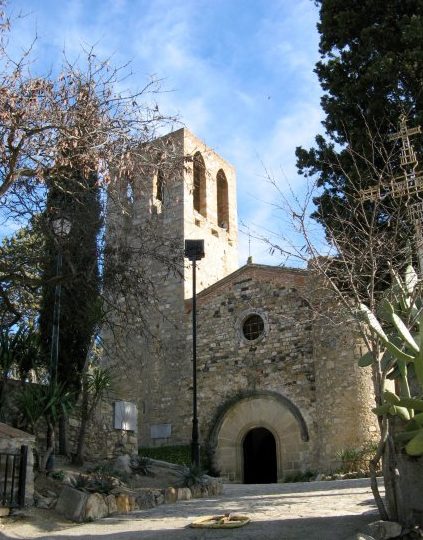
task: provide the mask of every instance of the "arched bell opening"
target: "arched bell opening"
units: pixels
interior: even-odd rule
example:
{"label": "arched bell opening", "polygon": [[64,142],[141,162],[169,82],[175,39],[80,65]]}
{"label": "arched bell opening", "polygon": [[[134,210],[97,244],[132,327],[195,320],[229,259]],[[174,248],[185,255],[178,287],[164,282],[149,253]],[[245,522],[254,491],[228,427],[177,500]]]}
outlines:
{"label": "arched bell opening", "polygon": [[225,174],[221,168],[217,174],[216,182],[217,190],[217,218],[218,226],[228,231],[229,233],[229,211],[228,188],[228,183]]}
{"label": "arched bell opening", "polygon": [[207,218],[207,203],[206,196],[207,192],[206,185],[206,169],[204,160],[200,152],[196,152],[193,159],[193,205],[194,209],[204,217]]}

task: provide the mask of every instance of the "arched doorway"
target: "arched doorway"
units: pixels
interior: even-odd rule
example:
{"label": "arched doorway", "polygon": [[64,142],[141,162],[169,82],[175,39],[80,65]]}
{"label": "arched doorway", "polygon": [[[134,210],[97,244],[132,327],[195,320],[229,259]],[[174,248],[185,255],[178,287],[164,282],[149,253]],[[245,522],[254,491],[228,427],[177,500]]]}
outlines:
{"label": "arched doorway", "polygon": [[246,391],[227,401],[221,409],[213,424],[209,437],[210,448],[215,450],[213,457],[213,464],[216,470],[220,471],[221,475],[230,481],[241,482],[245,481],[244,472],[244,441],[250,430],[260,427],[265,428],[274,436],[276,448],[277,481],[282,481],[286,474],[297,472],[302,468],[310,468],[309,461],[310,454],[308,429],[302,413],[294,403],[284,396],[276,392],[255,390],[256,391]]}
{"label": "arched doorway", "polygon": [[273,435],[267,428],[259,427],[250,430],[246,435],[243,442],[244,483],[249,484],[277,483],[277,470],[276,443]]}

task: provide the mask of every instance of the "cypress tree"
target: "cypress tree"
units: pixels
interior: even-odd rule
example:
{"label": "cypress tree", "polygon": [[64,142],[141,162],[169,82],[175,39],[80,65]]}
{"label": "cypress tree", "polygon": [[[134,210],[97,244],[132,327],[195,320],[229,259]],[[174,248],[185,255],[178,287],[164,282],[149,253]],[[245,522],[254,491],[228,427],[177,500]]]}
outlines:
{"label": "cypress tree", "polygon": [[[44,272],[44,280],[42,304],[40,314],[40,330],[45,353],[50,356],[53,320],[55,286],[59,281],[61,285],[60,334],[57,373],[57,382],[63,384],[68,390],[79,392],[81,377],[92,338],[99,320],[99,304],[100,282],[98,255],[98,237],[101,225],[101,212],[98,187],[96,175],[92,173],[86,177],[77,169],[70,169],[61,172],[56,178],[50,181],[47,203],[47,219],[56,215],[66,216],[71,225],[69,235],[64,240],[57,240],[51,231],[47,232],[47,253]],[[56,275],[58,250],[62,250],[62,269],[60,277]]]}
{"label": "cypress tree", "polygon": [[[389,171],[386,166],[390,150],[387,145],[380,153],[374,151],[376,146],[384,146],[388,134],[397,131],[400,114],[405,113],[408,117],[410,126],[423,125],[423,0],[315,0],[316,5],[320,6],[320,20],[318,24],[320,35],[320,59],[315,69],[324,93],[321,103],[326,116],[324,121],[325,135],[317,135],[315,146],[308,150],[297,148],[297,166],[300,173],[306,176],[315,175],[322,192],[315,198],[316,210],[313,215],[326,229],[336,233],[340,215],[354,223],[354,213],[351,199],[357,195],[356,190],[377,182],[375,170]],[[421,153],[423,146],[421,141],[414,140],[416,150]],[[380,227],[387,225],[381,212]],[[384,208],[389,211],[389,200]]]}

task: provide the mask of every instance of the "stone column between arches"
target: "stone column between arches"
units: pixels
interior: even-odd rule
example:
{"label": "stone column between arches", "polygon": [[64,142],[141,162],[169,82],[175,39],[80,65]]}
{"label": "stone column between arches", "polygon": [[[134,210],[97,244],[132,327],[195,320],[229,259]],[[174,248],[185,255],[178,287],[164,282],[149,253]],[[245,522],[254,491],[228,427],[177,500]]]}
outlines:
{"label": "stone column between arches", "polygon": [[309,443],[305,442],[298,420],[286,406],[274,397],[270,395],[244,398],[237,402],[228,409],[220,421],[216,439],[215,463],[223,478],[236,482],[243,482],[243,441],[248,432],[252,429],[262,427],[267,429],[273,434],[276,444],[277,474],[278,481],[282,481],[286,475],[304,471],[310,467]]}

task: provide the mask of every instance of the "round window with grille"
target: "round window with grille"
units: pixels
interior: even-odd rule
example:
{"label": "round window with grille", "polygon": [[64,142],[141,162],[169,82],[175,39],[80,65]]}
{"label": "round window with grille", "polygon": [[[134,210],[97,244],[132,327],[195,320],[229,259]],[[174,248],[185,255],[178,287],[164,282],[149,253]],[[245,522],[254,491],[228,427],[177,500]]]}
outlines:
{"label": "round window with grille", "polygon": [[262,318],[257,314],[252,314],[247,317],[243,322],[242,331],[244,336],[247,340],[252,341],[260,337],[264,332],[264,322]]}

